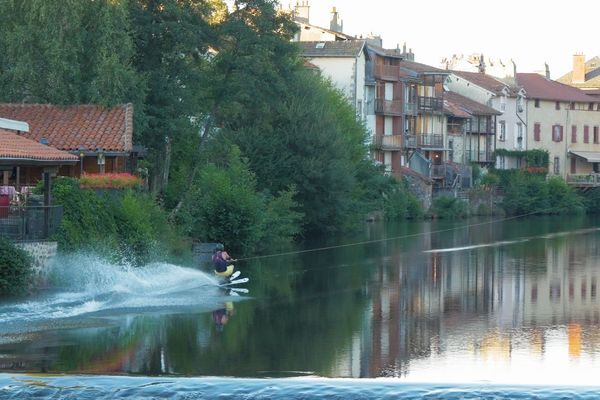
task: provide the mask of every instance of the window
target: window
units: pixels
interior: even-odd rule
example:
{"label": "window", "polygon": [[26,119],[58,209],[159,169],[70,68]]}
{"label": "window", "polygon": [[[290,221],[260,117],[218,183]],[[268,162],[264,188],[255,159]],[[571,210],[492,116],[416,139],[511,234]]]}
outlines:
{"label": "window", "polygon": [[563,127],[560,125],[553,125],[552,130],[552,140],[556,142],[561,142],[563,139]]}
{"label": "window", "polygon": [[534,141],[540,141],[540,132],[541,130],[540,123],[535,123],[534,126]]}
{"label": "window", "polygon": [[598,144],[599,142],[599,128],[598,126],[594,126],[593,129],[593,142],[594,144]]}
{"label": "window", "polygon": [[594,108],[594,103],[592,102],[593,103],[589,103],[588,110],[592,111]]}
{"label": "window", "polygon": [[555,108],[556,110],[560,110],[560,103],[561,102],[557,101],[555,103]]}
{"label": "window", "polygon": [[506,109],[506,96],[502,96],[501,99],[501,101],[500,105],[501,111],[505,111]]}
{"label": "window", "polygon": [[554,157],[554,174],[558,175],[559,173],[560,175],[560,164],[559,157]]}
{"label": "window", "polygon": [[571,140],[572,143],[577,143],[577,129],[576,125],[572,125],[572,129]]}
{"label": "window", "polygon": [[584,140],[583,138],[584,143],[589,143],[589,126],[585,125],[584,128]]}
{"label": "window", "polygon": [[516,143],[516,146],[514,146],[518,149],[522,149],[523,147],[523,126],[521,122],[517,123]]}
{"label": "window", "polygon": [[499,125],[498,132],[499,130],[498,139],[500,141],[505,141],[506,135],[506,125],[505,121],[499,121]]}
{"label": "window", "polygon": [[535,99],[534,104],[535,108],[539,108],[540,106],[540,99]]}
{"label": "window", "polygon": [[498,168],[501,169],[505,169],[505,156],[499,156],[498,159]]}

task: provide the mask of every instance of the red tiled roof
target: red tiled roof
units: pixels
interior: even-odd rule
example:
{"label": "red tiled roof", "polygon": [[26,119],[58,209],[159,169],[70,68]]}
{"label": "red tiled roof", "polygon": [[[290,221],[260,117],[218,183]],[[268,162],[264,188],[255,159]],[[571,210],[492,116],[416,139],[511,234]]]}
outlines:
{"label": "red tiled roof", "polygon": [[7,130],[0,129],[0,159],[42,161],[64,161],[68,164],[78,162],[78,156],[57,149],[53,147],[39,143]]}
{"label": "red tiled roof", "polygon": [[[457,109],[465,112],[471,115],[500,115],[501,113],[493,108],[453,92],[444,92],[443,99],[444,97],[444,108],[452,111]],[[463,115],[452,114],[460,117]]]}
{"label": "red tiled roof", "polygon": [[456,75],[477,85],[496,94],[500,94],[503,88],[507,87],[506,84],[491,76],[483,73],[475,72],[458,71],[452,70],[451,72]]}
{"label": "red tiled roof", "polygon": [[597,99],[590,96],[580,89],[551,80],[541,75],[534,73],[517,73],[517,83],[525,89],[527,98],[536,98],[546,100],[577,102],[597,102]]}
{"label": "red tiled roof", "polygon": [[413,61],[403,60],[398,64],[402,67],[415,72],[420,73],[431,73],[442,74],[449,75],[450,71],[438,68],[424,64]]}
{"label": "red tiled roof", "polygon": [[49,145],[61,150],[72,151],[82,148],[93,151],[101,147],[104,151],[125,152],[131,151],[132,145],[133,123],[133,104],[128,104],[107,108],[96,105],[84,105],[60,106],[45,104],[0,104],[0,117],[23,121],[29,123],[30,131],[23,136],[38,142],[42,138],[46,138]]}

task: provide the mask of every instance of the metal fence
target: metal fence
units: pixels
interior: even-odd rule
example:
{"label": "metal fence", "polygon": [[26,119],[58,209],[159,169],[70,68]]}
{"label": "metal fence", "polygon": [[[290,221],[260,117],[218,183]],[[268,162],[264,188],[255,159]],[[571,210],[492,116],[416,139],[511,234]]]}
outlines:
{"label": "metal fence", "polygon": [[57,231],[61,221],[63,212],[62,206],[0,206],[0,237],[17,241],[32,240],[46,240]]}

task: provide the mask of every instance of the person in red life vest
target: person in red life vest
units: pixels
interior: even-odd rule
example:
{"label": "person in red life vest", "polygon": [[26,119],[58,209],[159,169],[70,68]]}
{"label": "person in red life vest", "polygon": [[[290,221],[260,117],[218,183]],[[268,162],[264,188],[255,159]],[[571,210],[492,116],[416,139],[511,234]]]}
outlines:
{"label": "person in red life vest", "polygon": [[216,275],[223,277],[230,277],[234,270],[234,266],[232,263],[236,261],[225,250],[223,244],[219,243],[216,246],[213,252],[212,261]]}

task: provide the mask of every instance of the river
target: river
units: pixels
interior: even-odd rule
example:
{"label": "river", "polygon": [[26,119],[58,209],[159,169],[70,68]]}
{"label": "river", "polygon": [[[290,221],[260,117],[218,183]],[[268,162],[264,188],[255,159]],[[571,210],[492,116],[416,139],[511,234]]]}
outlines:
{"label": "river", "polygon": [[447,398],[479,398],[520,393],[522,397],[552,398],[558,393],[570,393],[569,397],[592,398],[600,365],[600,300],[597,292],[600,273],[600,220],[589,216],[516,219],[372,223],[355,235],[307,243],[301,251],[242,261],[237,266],[251,280],[243,286],[244,291],[233,293],[217,288],[210,273],[189,267],[158,263],[137,269],[114,266],[98,255],[76,254],[56,259],[52,276],[53,287],[29,299],[0,303],[0,397],[46,393],[53,398],[90,398],[128,393],[135,397],[211,398],[211,393],[232,398],[244,388],[256,398],[329,398],[333,395],[368,398],[398,398],[399,394],[426,397],[445,392]]}

